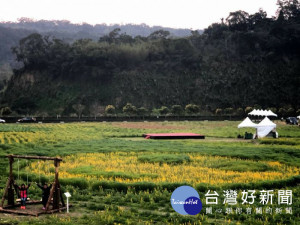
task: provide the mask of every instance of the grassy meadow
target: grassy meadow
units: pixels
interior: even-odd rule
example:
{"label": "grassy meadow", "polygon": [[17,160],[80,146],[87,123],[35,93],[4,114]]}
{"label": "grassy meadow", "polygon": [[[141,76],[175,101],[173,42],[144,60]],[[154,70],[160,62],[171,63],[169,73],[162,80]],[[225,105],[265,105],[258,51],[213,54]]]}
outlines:
{"label": "grassy meadow", "polygon": [[[279,139],[267,138],[256,140],[236,139],[237,135],[255,131],[251,129],[237,129],[238,122],[233,121],[165,122],[123,122],[36,124],[0,124],[0,145],[1,195],[7,179],[8,165],[7,154],[59,156],[64,160],[60,167],[60,180],[63,190],[72,193],[71,201],[73,205],[69,214],[63,213],[35,218],[0,214],[0,224],[148,224],[299,224],[300,204],[299,197],[300,185],[300,130],[298,126],[289,126],[277,120]],[[241,207],[244,213],[225,213],[227,205],[223,205],[222,196],[223,190],[237,190],[239,202],[242,190],[257,190],[274,190],[273,205],[267,205],[273,209],[273,213],[245,214],[246,206],[254,210],[258,207],[266,208],[259,204],[258,195],[256,204],[250,205],[238,205],[231,208]],[[172,191],[182,185],[191,185],[199,192],[203,205],[201,213],[196,216],[182,216],[174,211],[170,203]],[[18,183],[28,180],[32,182],[50,182],[54,176],[54,168],[51,163],[34,160],[20,160],[14,163],[15,177]],[[150,140],[140,137],[145,133],[159,133],[161,132],[193,132],[206,135],[206,140]],[[214,205],[213,209],[223,209],[221,213],[206,214],[206,206],[204,196],[208,190],[216,190],[220,195],[219,205]],[[286,205],[277,205],[277,190],[293,190],[292,214],[285,213]],[[35,185],[29,189],[30,198],[39,200],[41,193]],[[275,208],[283,208],[282,213],[275,213]]]}

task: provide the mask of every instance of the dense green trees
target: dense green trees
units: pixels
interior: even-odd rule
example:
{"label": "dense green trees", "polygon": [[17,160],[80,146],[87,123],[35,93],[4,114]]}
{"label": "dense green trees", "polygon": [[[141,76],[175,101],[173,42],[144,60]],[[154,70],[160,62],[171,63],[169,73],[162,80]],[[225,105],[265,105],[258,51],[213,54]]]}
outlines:
{"label": "dense green trees", "polygon": [[[86,106],[86,111],[91,110],[91,106],[95,101],[101,106],[112,104],[120,107],[130,101],[135,108],[134,114],[138,114],[141,107],[149,109],[165,106],[170,108],[172,114],[179,114],[179,108],[171,108],[172,105],[186,105],[192,102],[197,106],[203,106],[203,109],[215,112],[217,108],[223,109],[230,108],[243,108],[257,104],[264,108],[270,107],[283,108],[289,107],[296,109],[300,107],[300,38],[299,1],[278,1],[279,8],[277,18],[268,18],[265,11],[261,10],[252,15],[242,11],[232,12],[225,21],[212,25],[206,29],[203,34],[193,31],[189,37],[181,38],[173,38],[168,31],[160,30],[154,32],[147,37],[138,36],[132,37],[117,28],[96,41],[89,39],[81,39],[71,43],[51,37],[46,37],[39,34],[32,34],[21,40],[18,46],[13,49],[19,63],[24,66],[17,70],[8,85],[2,100],[2,105],[10,106],[13,111],[25,112],[29,106],[30,111],[49,111],[64,106],[64,114],[74,111],[73,105],[79,102]],[[196,107],[190,106],[185,111],[191,114],[197,114],[200,109]],[[132,114],[132,110],[125,113]]]}
{"label": "dense green trees", "polygon": [[278,16],[279,19],[283,19],[287,21],[297,21],[297,19],[299,23],[300,15],[300,2],[297,0],[278,0],[277,3],[277,4],[279,7],[277,12]]}

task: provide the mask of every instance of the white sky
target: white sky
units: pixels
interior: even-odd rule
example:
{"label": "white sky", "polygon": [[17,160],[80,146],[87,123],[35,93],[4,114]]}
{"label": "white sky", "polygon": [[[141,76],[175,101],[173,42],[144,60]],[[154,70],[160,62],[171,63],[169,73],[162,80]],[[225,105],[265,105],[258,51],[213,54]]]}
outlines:
{"label": "white sky", "polygon": [[65,19],[75,23],[86,22],[92,24],[99,24],[103,23],[110,24],[122,24],[131,23],[138,24],[145,23],[151,26],[158,25],[167,27],[201,29],[205,28],[214,22],[220,22],[220,18],[226,18],[230,12],[238,10],[243,10],[249,13],[256,13],[261,8],[268,12],[268,17],[274,16],[277,8],[276,4],[277,0],[0,0],[0,21],[15,21],[19,18],[24,17],[49,20],[61,20]]}

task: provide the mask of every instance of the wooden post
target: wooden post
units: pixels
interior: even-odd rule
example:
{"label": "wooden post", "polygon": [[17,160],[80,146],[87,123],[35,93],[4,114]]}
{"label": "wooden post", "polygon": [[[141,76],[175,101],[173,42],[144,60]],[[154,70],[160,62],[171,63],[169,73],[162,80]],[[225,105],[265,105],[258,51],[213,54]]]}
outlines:
{"label": "wooden post", "polygon": [[14,189],[13,185],[14,181],[13,176],[13,164],[14,160],[13,157],[9,157],[9,162],[10,166],[9,177],[10,183],[9,181],[8,191],[7,195],[8,205],[14,205]]}
{"label": "wooden post", "polygon": [[60,195],[60,188],[58,178],[58,172],[59,162],[58,160],[54,160],[55,172],[55,184],[53,196],[53,209],[59,209]]}
{"label": "wooden post", "polygon": [[10,183],[10,177],[7,182],[6,187],[4,193],[2,197],[1,204],[1,208],[3,208],[5,200],[5,198],[7,194]]}
{"label": "wooden post", "polygon": [[52,199],[56,184],[55,182],[54,182],[50,192],[50,194],[47,202],[45,211],[48,211],[49,206],[51,202],[51,198]]}
{"label": "wooden post", "polygon": [[10,167],[9,174],[10,180],[13,176],[13,164],[14,160],[13,156],[9,156],[9,163]]}
{"label": "wooden post", "polygon": [[[63,195],[61,189],[60,190],[60,199],[63,207],[65,207],[65,201],[64,203]],[[58,183],[59,187],[60,189],[60,183]]]}

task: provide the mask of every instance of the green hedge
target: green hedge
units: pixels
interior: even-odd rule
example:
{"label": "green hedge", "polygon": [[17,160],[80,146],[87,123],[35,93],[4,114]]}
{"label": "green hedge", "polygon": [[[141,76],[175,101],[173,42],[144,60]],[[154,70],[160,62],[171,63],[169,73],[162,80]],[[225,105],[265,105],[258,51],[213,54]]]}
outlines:
{"label": "green hedge", "polygon": [[89,186],[89,184],[87,180],[83,178],[64,178],[59,180],[61,185],[68,185],[82,189],[87,189]]}

